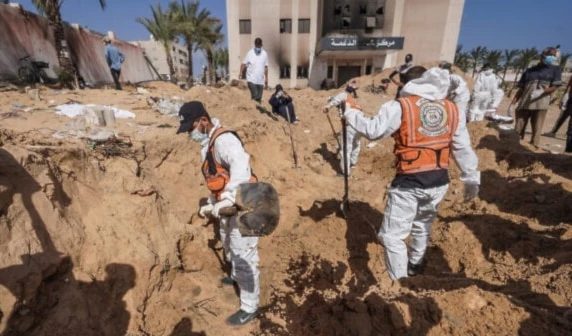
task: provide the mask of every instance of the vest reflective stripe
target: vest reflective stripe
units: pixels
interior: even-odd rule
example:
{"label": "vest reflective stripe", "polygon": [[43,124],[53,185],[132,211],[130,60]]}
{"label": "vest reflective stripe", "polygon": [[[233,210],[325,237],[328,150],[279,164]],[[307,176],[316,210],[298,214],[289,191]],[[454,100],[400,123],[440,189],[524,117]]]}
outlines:
{"label": "vest reflective stripe", "polygon": [[[242,145],[242,142],[236,132],[220,127],[214,131],[209,142],[206,156],[202,166],[202,172],[208,188],[217,201],[220,201],[222,193],[223,193],[226,186],[230,180],[230,172],[218,162],[216,160],[214,154],[214,144],[216,139],[221,135],[225,133],[231,133],[237,137]],[[252,174],[249,182],[257,182],[256,175]]]}
{"label": "vest reflective stripe", "polygon": [[402,122],[400,128],[393,135],[395,142],[394,152],[396,156],[397,174],[411,174],[448,168],[452,138],[457,128],[459,119],[457,106],[447,99],[440,102],[432,102],[416,96],[412,96],[398,99],[402,109]]}

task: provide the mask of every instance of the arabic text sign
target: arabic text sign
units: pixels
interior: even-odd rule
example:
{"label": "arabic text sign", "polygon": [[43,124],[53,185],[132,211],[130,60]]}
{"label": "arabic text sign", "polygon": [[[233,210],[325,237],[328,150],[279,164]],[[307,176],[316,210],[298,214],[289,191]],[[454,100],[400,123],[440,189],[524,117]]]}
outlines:
{"label": "arabic text sign", "polygon": [[403,49],[404,41],[404,37],[395,37],[373,38],[358,38],[354,37],[342,38],[338,37],[332,38],[325,37],[321,39],[321,45],[323,50],[399,50]]}

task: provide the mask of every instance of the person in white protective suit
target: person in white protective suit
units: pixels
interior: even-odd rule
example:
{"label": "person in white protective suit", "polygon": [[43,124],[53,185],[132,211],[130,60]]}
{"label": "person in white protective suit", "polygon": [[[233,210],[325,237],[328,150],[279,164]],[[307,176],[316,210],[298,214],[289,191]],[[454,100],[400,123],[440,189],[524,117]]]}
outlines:
{"label": "person in white protective suit", "polygon": [[[346,143],[344,145],[342,134],[340,134],[340,139],[339,143],[347,148],[347,157],[344,158],[343,152],[343,148],[338,149],[341,154],[340,167],[341,173],[338,175],[342,176],[345,169],[345,160],[349,160],[349,166],[350,170],[357,165],[358,160],[361,149],[361,138],[360,136],[353,127],[348,126],[347,129]],[[336,107],[341,108],[342,101],[345,103],[346,108],[353,109],[361,111],[361,107],[356,102],[352,96],[354,90],[351,86],[347,86],[345,91],[329,98],[329,102],[323,109],[323,113],[328,113],[330,108]],[[351,174],[348,171],[348,176]]]}
{"label": "person in white protective suit", "polygon": [[484,119],[486,114],[496,115],[496,111],[504,96],[504,92],[500,87],[502,83],[502,79],[494,73],[494,71],[489,64],[484,64],[478,76],[473,89],[473,97],[468,116],[468,121],[480,121]]}
{"label": "person in white protective suit", "polygon": [[[409,70],[407,81],[401,92],[401,98],[382,105],[377,116],[371,118],[367,117],[360,111],[347,108],[343,115],[347,122],[361,134],[370,139],[392,136],[395,140],[395,148],[397,173],[388,191],[388,199],[378,237],[385,248],[385,257],[390,278],[394,280],[418,274],[422,271],[424,258],[430,236],[431,227],[438,210],[438,206],[447,191],[449,183],[448,166],[452,155],[462,172],[461,178],[465,186],[464,198],[467,202],[478,194],[480,182],[480,173],[477,169],[478,159],[471,146],[464,113],[453,103],[446,98],[450,81],[448,72],[437,67],[427,70],[419,65]],[[404,240],[410,235],[410,255]]]}
{"label": "person in white protective suit", "polygon": [[258,242],[258,237],[243,237],[238,229],[236,216],[228,217],[220,217],[220,210],[234,205],[238,186],[244,183],[256,182],[256,178],[251,171],[249,156],[245,151],[241,141],[235,132],[222,127],[219,120],[210,117],[200,101],[191,101],[183,105],[179,112],[181,123],[177,133],[186,133],[196,142],[201,144],[202,172],[206,180],[207,187],[211,192],[208,203],[200,208],[199,214],[202,218],[209,214],[220,219],[220,236],[223,244],[226,261],[231,263],[231,278],[222,278],[221,283],[225,285],[233,285],[234,280],[238,286],[240,294],[240,309],[226,319],[226,323],[232,326],[239,326],[245,324],[255,318],[259,303],[259,257],[257,248]]}
{"label": "person in white protective suit", "polygon": [[453,101],[457,105],[458,109],[462,111],[465,116],[467,113],[468,104],[470,100],[470,92],[468,88],[467,84],[464,79],[460,76],[452,72],[452,64],[448,62],[444,61],[439,64],[439,67],[449,72],[450,85],[447,94],[447,98]]}

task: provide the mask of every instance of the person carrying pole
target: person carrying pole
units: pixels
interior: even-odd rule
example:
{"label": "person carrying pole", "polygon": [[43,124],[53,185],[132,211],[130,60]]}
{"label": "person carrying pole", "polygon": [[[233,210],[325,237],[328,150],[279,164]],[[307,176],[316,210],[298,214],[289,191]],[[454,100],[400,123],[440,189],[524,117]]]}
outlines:
{"label": "person carrying pole", "polygon": [[[460,111],[454,103],[446,99],[450,82],[449,73],[445,70],[435,67],[428,70],[420,66],[415,66],[407,72],[405,84],[401,92],[401,98],[382,105],[377,116],[368,119],[361,111],[347,108],[342,116],[352,128],[369,139],[392,136],[395,140],[395,149],[397,173],[388,191],[388,199],[378,237],[385,248],[385,256],[389,277],[394,280],[418,274],[422,271],[424,258],[430,236],[431,227],[438,210],[438,206],[447,191],[449,183],[448,169],[451,155],[455,159],[462,173],[461,178],[465,185],[464,201],[469,201],[478,194],[480,182],[480,173],[477,169],[478,159],[471,146],[470,138],[467,130],[464,112]],[[405,240],[410,235],[410,252],[409,256]]]}
{"label": "person carrying pole", "polygon": [[[347,170],[347,174],[349,177],[351,168],[355,167],[357,163],[361,149],[361,145],[360,136],[353,127],[347,127],[347,132],[345,142],[343,138],[341,141],[341,146],[340,151],[343,153],[340,161],[340,172],[337,176],[345,176],[346,168],[345,162],[349,161],[349,167]],[[323,108],[323,112],[327,114],[332,107],[337,107],[340,111],[342,108],[342,104],[345,104],[346,109],[353,109],[361,112],[362,109],[351,95],[354,89],[350,86],[347,86],[345,91],[340,93],[337,95],[329,98],[328,104]]]}

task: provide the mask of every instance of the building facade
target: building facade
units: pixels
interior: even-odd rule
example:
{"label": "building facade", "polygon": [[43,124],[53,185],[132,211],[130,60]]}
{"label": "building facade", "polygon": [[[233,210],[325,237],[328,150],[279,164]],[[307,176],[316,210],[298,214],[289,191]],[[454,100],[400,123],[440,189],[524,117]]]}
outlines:
{"label": "building facade", "polygon": [[333,79],[339,87],[352,78],[396,66],[403,61],[405,54],[413,53],[415,63],[440,60],[453,61],[465,0],[266,0],[226,0],[227,12],[230,78],[238,78],[240,65],[248,50],[252,48],[255,37],[261,37],[269,58],[269,85],[273,86],[279,83],[286,87],[307,87],[319,88],[325,78]]}
{"label": "building facade", "polygon": [[[142,41],[134,41],[131,43],[138,45],[143,50],[144,54],[163,78],[166,79],[171,79],[169,75],[170,73],[168,65],[166,53],[162,43],[156,40],[151,35],[150,40]],[[189,74],[189,69],[188,54],[186,46],[182,46],[175,41],[170,44],[169,49],[171,57],[172,57],[176,80],[185,81]]]}

